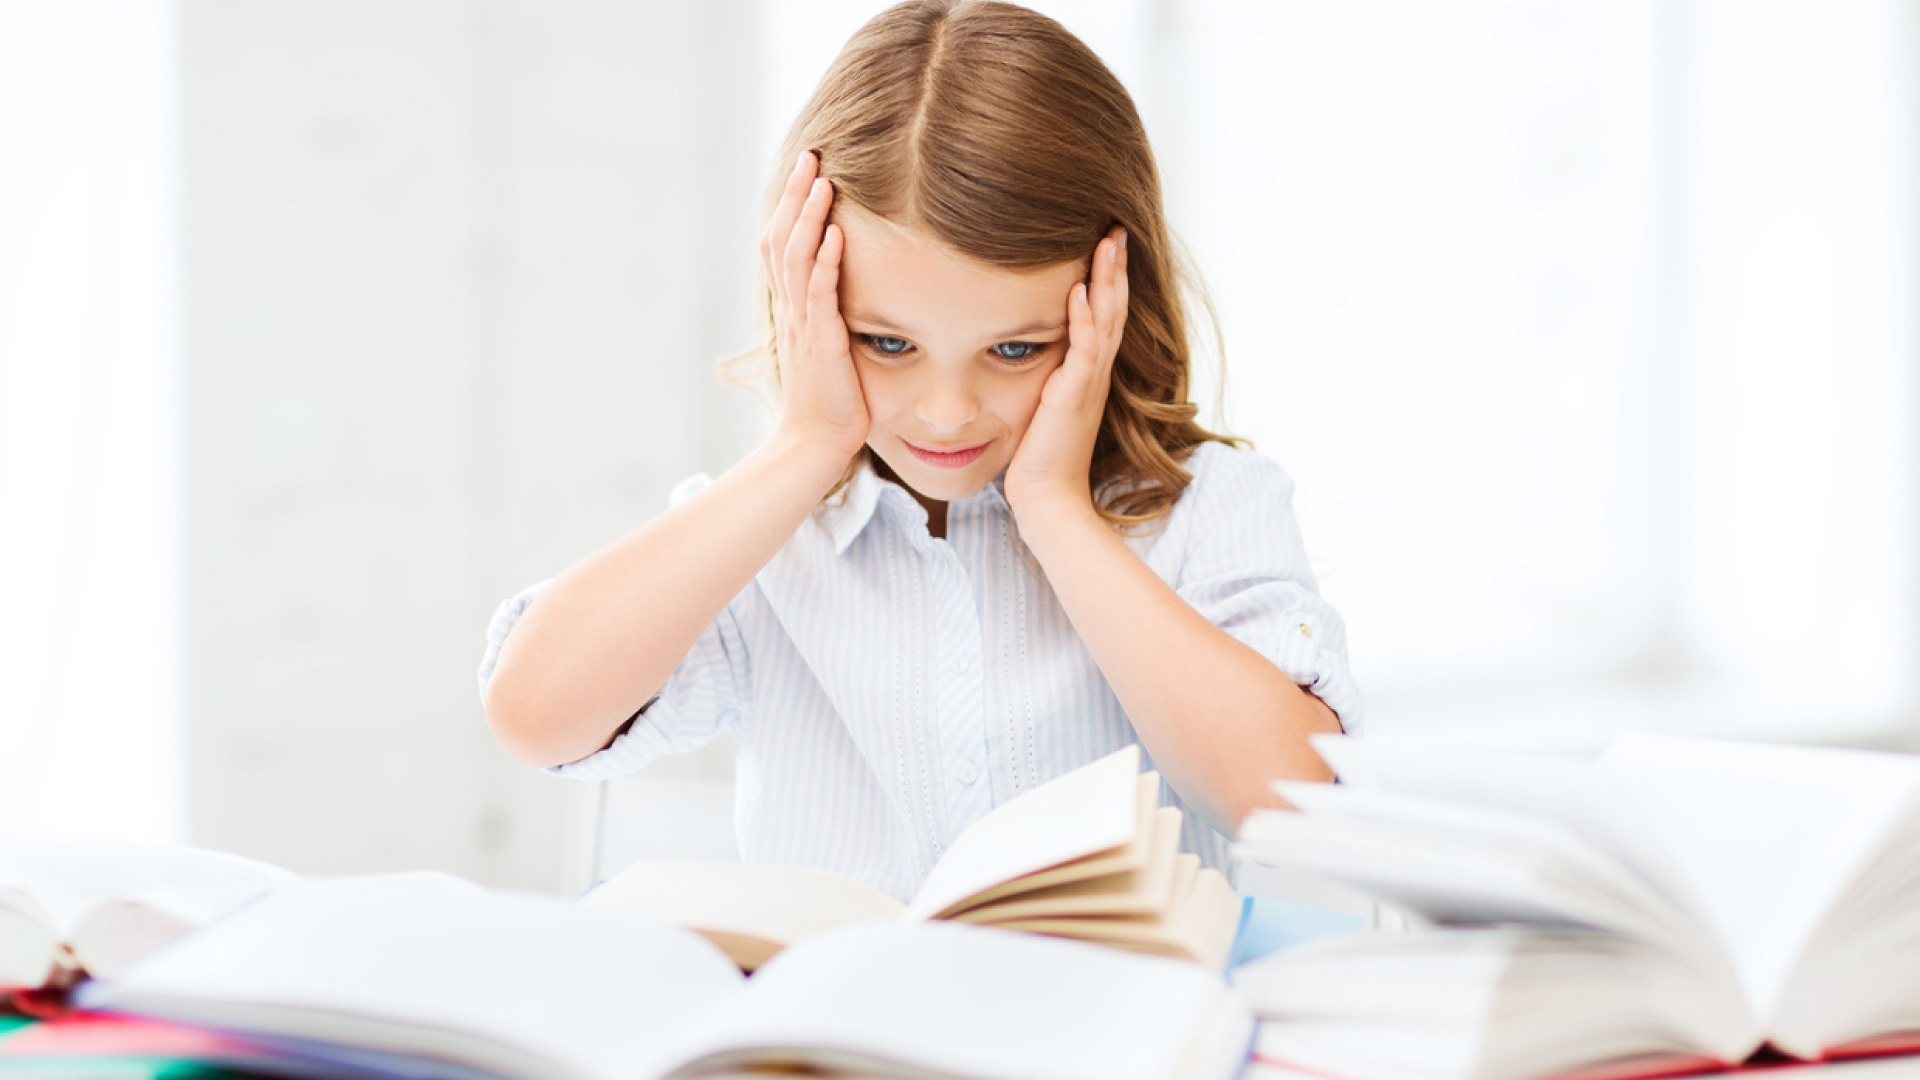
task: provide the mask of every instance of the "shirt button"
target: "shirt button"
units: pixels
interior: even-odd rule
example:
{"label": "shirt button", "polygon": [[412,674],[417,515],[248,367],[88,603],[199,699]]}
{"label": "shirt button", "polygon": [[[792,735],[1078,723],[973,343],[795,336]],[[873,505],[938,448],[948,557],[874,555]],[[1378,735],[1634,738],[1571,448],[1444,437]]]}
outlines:
{"label": "shirt button", "polygon": [[1313,638],[1313,632],[1310,626],[1306,622],[1301,622],[1298,627],[1301,634],[1308,638]]}
{"label": "shirt button", "polygon": [[972,761],[962,762],[957,771],[958,778],[963,785],[971,785],[979,778],[980,770],[977,764]]}
{"label": "shirt button", "polygon": [[971,669],[971,661],[967,658],[961,658],[952,662],[950,666],[951,671],[956,674],[965,674]]}

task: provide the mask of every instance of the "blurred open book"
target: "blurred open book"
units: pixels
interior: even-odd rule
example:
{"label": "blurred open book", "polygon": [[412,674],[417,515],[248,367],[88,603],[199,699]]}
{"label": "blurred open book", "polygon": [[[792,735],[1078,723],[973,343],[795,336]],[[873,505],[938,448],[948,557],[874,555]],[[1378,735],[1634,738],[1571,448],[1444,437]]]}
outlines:
{"label": "blurred open book", "polygon": [[850,926],[811,935],[746,978],[731,959],[700,935],[638,913],[533,894],[489,890],[437,873],[316,880],[295,884],[77,991],[82,1007],[227,1033],[261,1054],[279,1053],[274,1075],[351,1080],[494,1077],[515,1080],[637,1080],[724,1075],[850,1075],[907,1080],[1232,1080],[1244,1062],[1252,1019],[1218,973],[1168,959],[950,922]]}
{"label": "blurred open book", "polygon": [[1743,1062],[1762,1048],[1808,1060],[1920,1048],[1920,758],[1887,753],[1642,737],[1623,739],[1597,760],[1315,737],[1315,745],[1340,774],[1341,786],[1276,784],[1297,811],[1256,812],[1241,829],[1242,852],[1258,861],[1355,889],[1412,913],[1428,927],[1408,934],[1355,935],[1316,943],[1241,969],[1235,979],[1264,1020],[1257,1053],[1274,1062],[1346,1077],[1498,1080],[1561,1074],[1632,1076]]}
{"label": "blurred open book", "polygon": [[107,974],[189,930],[207,924],[275,888],[297,880],[294,874],[275,866],[216,851],[153,845],[9,841],[0,844],[0,992],[64,985],[86,974]]}

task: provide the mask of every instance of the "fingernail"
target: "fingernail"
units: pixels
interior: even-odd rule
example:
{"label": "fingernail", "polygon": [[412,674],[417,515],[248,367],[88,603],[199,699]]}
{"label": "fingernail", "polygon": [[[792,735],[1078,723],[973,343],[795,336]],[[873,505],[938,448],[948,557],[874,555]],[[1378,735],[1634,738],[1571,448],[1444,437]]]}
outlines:
{"label": "fingernail", "polygon": [[810,152],[804,151],[797,156],[794,167],[795,172],[801,171],[805,166],[810,155]]}
{"label": "fingernail", "polygon": [[1116,263],[1117,258],[1117,254],[1119,250],[1119,245],[1110,245],[1107,250],[1107,257],[1110,264]]}
{"label": "fingernail", "polygon": [[821,193],[825,189],[827,182],[824,178],[817,177],[812,183],[810,191],[810,196],[815,196]]}
{"label": "fingernail", "polygon": [[1120,233],[1119,240],[1120,247],[1123,251],[1127,246],[1128,234],[1123,228]]}

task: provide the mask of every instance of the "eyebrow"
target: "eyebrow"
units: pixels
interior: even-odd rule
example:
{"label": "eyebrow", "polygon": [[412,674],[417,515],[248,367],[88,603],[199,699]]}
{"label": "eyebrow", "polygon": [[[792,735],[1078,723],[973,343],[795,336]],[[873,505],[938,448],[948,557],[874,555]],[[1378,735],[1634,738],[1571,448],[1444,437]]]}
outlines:
{"label": "eyebrow", "polygon": [[[1053,332],[1065,326],[1064,320],[1060,321],[1030,323],[1005,332],[997,337],[1001,340],[1013,340],[1029,335]],[[856,312],[845,316],[846,321],[864,324],[894,333],[904,337],[911,337],[910,331],[881,317],[862,312]]]}

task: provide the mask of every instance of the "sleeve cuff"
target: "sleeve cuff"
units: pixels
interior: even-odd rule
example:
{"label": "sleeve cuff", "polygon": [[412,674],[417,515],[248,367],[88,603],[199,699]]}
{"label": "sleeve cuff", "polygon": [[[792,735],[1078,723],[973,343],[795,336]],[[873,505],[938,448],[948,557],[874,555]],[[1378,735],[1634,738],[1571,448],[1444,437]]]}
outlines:
{"label": "sleeve cuff", "polygon": [[660,757],[687,749],[677,745],[664,732],[678,727],[678,716],[672,704],[664,698],[656,696],[640,712],[631,724],[606,747],[578,761],[548,768],[547,774],[571,780],[597,781],[636,772]]}
{"label": "sleeve cuff", "polygon": [[553,583],[550,579],[527,588],[501,604],[490,621],[486,635],[486,643],[477,673],[479,691],[483,697],[496,669],[500,652],[504,642],[527,609]]}
{"label": "sleeve cuff", "polygon": [[1336,713],[1345,734],[1358,735],[1362,730],[1362,701],[1358,686],[1351,674],[1346,658],[1338,649],[1324,647],[1329,630],[1315,612],[1298,610],[1276,621],[1277,626],[1260,635],[1261,640],[1246,640],[1248,644],[1267,657],[1298,685],[1312,693]]}

